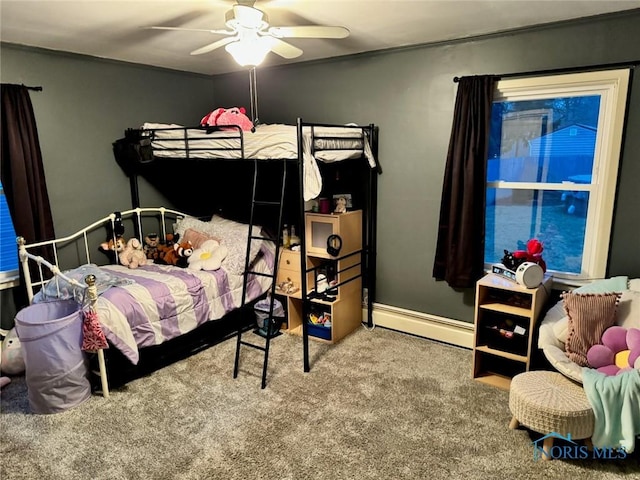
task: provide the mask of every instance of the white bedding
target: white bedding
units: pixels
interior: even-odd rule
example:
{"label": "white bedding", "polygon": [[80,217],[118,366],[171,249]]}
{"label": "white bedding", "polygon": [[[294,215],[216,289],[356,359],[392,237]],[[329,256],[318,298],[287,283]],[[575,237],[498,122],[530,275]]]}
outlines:
{"label": "white bedding", "polygon": [[[304,127],[303,150],[305,180],[304,191],[305,201],[318,197],[322,187],[322,181],[316,161],[330,163],[360,157],[364,148],[365,155],[372,169],[376,164],[368,138],[363,138],[362,130],[348,127],[313,127],[313,135],[310,127]],[[151,143],[155,156],[169,158],[185,158],[190,157],[218,159],[242,159],[242,151],[229,149],[239,148],[239,132],[234,130],[207,132],[200,129],[185,129],[182,125],[172,124],[145,123],[141,129],[154,131]],[[298,155],[297,127],[292,125],[270,124],[256,127],[255,132],[245,131],[243,137],[244,158],[264,160],[271,159],[296,159]],[[316,139],[317,145],[327,150],[319,150],[312,154],[312,136],[330,136],[337,139]],[[188,138],[188,145],[185,145],[185,132]]]}

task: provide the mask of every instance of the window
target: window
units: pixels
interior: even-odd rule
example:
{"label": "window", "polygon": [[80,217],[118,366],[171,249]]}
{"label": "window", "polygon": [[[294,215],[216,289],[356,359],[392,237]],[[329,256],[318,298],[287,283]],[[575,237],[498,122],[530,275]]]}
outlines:
{"label": "window", "polygon": [[2,186],[0,182],[0,287],[7,282],[15,280],[18,276],[18,258],[16,240],[16,235]]}
{"label": "window", "polygon": [[543,257],[554,277],[575,280],[605,277],[629,79],[628,69],[499,81],[493,105],[487,169],[487,187],[485,261],[487,265],[500,262],[505,251],[523,250],[528,239],[537,238],[544,243]]}

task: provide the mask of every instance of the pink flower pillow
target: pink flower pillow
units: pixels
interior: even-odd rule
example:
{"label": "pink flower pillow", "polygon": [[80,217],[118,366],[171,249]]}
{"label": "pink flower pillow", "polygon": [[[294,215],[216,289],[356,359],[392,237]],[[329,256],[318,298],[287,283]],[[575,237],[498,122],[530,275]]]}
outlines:
{"label": "pink flower pillow", "polygon": [[616,375],[625,371],[636,369],[640,369],[640,329],[636,328],[631,328],[627,329],[620,326],[611,326],[603,333],[600,344],[593,345],[587,352],[587,360],[590,366],[607,375]]}

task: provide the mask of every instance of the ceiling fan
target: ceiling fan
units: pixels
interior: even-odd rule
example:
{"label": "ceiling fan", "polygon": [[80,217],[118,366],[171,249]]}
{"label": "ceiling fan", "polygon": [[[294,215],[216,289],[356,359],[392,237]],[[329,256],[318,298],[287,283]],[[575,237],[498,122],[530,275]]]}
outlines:
{"label": "ceiling fan", "polygon": [[208,53],[223,46],[241,66],[258,66],[270,51],[286,59],[294,59],[303,53],[301,49],[282,40],[282,38],[346,38],[349,34],[349,30],[341,26],[270,26],[267,14],[254,6],[255,0],[243,1],[239,0],[225,15],[225,24],[228,29],[193,29],[189,28],[156,26],[148,28],[164,30],[201,31],[219,35],[225,35],[226,37],[192,51],[190,55],[198,55]]}

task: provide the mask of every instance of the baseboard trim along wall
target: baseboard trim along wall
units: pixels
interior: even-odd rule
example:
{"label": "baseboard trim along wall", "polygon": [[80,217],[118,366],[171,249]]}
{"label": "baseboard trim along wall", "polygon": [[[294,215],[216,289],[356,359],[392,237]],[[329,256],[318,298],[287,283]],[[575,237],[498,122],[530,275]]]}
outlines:
{"label": "baseboard trim along wall", "polygon": [[[382,304],[374,303],[373,312],[374,325],[439,341],[466,348],[473,349],[474,324],[429,314],[409,310]],[[363,311],[363,321],[367,322],[367,310],[366,307]]]}

